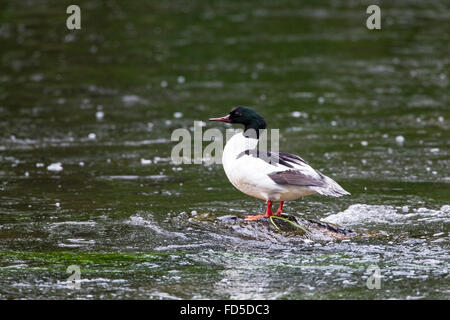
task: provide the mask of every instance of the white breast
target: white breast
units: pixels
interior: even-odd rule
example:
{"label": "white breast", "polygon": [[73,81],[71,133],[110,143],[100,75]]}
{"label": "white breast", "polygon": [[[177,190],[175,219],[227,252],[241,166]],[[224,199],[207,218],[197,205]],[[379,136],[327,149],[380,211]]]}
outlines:
{"label": "white breast", "polygon": [[280,201],[297,199],[297,198],[315,193],[315,191],[306,187],[286,185],[280,185],[274,182],[267,174],[280,170],[285,170],[288,168],[277,168],[270,164],[262,160],[252,156],[244,156],[238,157],[243,151],[256,148],[258,141],[257,139],[247,138],[240,132],[231,138],[227,143],[224,149],[222,160],[225,172],[229,180],[237,189],[246,194],[262,200]]}

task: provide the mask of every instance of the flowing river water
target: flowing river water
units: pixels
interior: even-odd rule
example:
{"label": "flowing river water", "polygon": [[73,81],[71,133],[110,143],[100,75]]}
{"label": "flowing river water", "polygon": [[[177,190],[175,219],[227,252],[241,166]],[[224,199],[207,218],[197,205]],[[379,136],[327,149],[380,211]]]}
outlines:
{"label": "flowing river water", "polygon": [[[0,11],[0,299],[381,299],[449,299],[450,152],[449,147],[449,30],[450,8],[447,1],[407,1],[382,3],[382,30],[368,30],[365,25],[367,1],[210,1],[80,1],[82,30],[68,30],[65,26],[67,1],[2,1]],[[242,216],[263,211],[265,203],[240,193],[229,183],[220,164],[173,164],[171,133],[178,128],[192,129],[194,121],[205,121],[205,128],[227,129],[221,123],[208,123],[207,118],[223,116],[235,105],[248,105],[264,115],[270,128],[280,128],[280,149],[302,156],[315,168],[339,182],[352,195],[335,199],[315,195],[286,203],[285,212],[299,217],[325,221],[378,235],[337,241],[300,239],[275,232],[257,234],[222,224],[218,218],[228,215]],[[69,287],[67,268],[72,265],[79,267],[79,289]],[[368,288],[371,266],[379,269],[380,287]]]}

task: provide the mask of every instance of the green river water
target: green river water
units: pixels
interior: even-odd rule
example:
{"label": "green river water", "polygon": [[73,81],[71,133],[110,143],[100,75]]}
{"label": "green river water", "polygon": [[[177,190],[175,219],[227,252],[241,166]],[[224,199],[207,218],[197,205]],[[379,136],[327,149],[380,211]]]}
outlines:
{"label": "green river water", "polygon": [[[449,299],[450,143],[449,126],[450,5],[448,1],[401,1],[381,2],[382,30],[366,29],[368,1],[78,1],[81,11],[81,30],[66,29],[66,8],[71,1],[0,1],[0,299],[434,299]],[[280,128],[280,149],[299,155],[348,190],[352,195],[339,198],[312,196],[285,203],[285,213],[330,222],[346,227],[381,233],[375,237],[336,241],[308,241],[275,233],[257,235],[217,223],[216,217],[233,214],[239,216],[264,211],[265,202],[243,195],[229,183],[220,164],[173,164],[171,133],[178,128],[192,129],[194,121],[205,121],[205,128],[227,128],[220,123],[208,123],[207,118],[223,116],[235,105],[251,106],[266,118],[269,128]],[[80,267],[80,289],[70,288],[67,283],[69,265]],[[372,264],[380,269],[381,288],[369,289],[366,284]]]}

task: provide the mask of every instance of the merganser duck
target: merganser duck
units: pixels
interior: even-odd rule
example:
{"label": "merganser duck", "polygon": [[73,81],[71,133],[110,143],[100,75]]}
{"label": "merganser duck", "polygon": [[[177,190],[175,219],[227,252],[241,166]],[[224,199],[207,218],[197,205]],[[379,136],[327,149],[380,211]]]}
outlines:
{"label": "merganser duck", "polygon": [[[267,201],[267,208],[264,214],[246,216],[246,220],[254,220],[262,218],[268,218],[274,215],[281,215],[283,208],[284,201],[291,200],[314,194],[336,197],[350,194],[333,180],[310,166],[301,157],[285,152],[274,152],[258,149],[259,130],[267,129],[265,119],[249,107],[238,106],[232,109],[228,115],[220,118],[212,118],[208,120],[230,123],[244,124],[244,132],[236,134],[227,142],[223,152],[222,161],[224,170],[230,182],[240,191],[250,196]],[[278,210],[273,214],[272,208],[273,202],[280,202]]]}

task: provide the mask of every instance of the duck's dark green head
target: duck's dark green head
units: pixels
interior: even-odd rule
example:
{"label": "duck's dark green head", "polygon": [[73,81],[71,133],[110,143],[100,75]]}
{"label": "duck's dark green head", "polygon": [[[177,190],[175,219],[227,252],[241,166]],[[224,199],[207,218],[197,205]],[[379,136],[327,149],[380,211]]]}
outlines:
{"label": "duck's dark green head", "polygon": [[256,113],[253,109],[243,106],[239,106],[232,109],[229,114],[223,117],[219,118],[210,118],[209,121],[218,121],[222,122],[243,124],[245,127],[245,132],[249,129],[253,129],[257,132],[259,130],[266,129],[266,123],[263,117]]}

